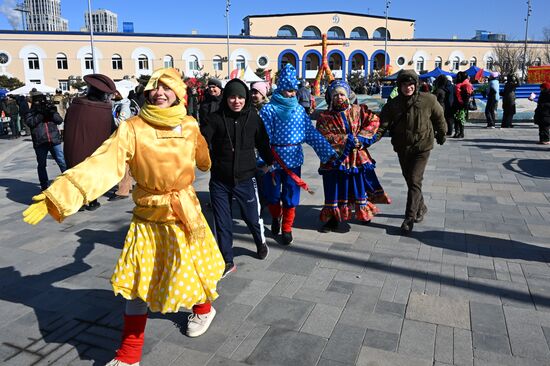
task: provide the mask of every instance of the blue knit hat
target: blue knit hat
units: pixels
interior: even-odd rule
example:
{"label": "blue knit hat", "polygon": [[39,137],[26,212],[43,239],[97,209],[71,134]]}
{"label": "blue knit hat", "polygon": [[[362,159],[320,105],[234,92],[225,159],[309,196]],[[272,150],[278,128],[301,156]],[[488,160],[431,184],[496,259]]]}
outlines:
{"label": "blue knit hat", "polygon": [[277,83],[277,91],[281,92],[287,90],[297,90],[298,86],[297,73],[295,68],[289,63],[287,63],[284,68],[280,71]]}
{"label": "blue knit hat", "polygon": [[333,93],[337,88],[343,88],[346,92],[346,96],[349,98],[351,94],[351,89],[348,83],[342,80],[335,80],[330,83],[330,84],[328,88],[328,94],[329,94],[331,98]]}

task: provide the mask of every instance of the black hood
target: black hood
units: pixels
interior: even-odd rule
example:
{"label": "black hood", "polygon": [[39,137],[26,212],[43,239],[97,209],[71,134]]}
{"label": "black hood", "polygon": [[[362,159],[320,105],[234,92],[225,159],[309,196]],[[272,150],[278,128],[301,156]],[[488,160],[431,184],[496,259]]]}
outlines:
{"label": "black hood", "polygon": [[222,97],[220,104],[220,110],[230,112],[232,112],[227,103],[227,99],[230,95],[226,95],[226,91],[231,89],[230,86],[233,83],[239,83],[244,86],[246,92],[245,105],[240,113],[244,112],[249,110],[252,104],[251,99],[250,92],[249,88],[245,82],[237,78],[236,78],[229,81],[226,85],[223,90]]}

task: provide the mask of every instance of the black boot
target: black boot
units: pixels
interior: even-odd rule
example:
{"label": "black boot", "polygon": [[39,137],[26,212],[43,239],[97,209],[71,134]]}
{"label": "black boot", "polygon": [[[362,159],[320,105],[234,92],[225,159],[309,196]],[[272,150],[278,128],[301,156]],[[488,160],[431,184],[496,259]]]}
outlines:
{"label": "black boot", "polygon": [[414,219],[412,218],[406,218],[400,227],[402,235],[406,235],[412,232],[414,225]]}
{"label": "black boot", "polygon": [[461,124],[459,128],[459,132],[460,131],[458,136],[456,137],[460,138],[464,138],[464,125]]}
{"label": "black boot", "polygon": [[284,232],[283,230],[282,235],[282,241],[283,245],[287,246],[291,244],[293,241],[293,239],[292,232]]}
{"label": "black boot", "polygon": [[452,137],[454,138],[458,138],[460,134],[460,123],[455,122],[454,126],[454,130],[455,132],[453,136]]}

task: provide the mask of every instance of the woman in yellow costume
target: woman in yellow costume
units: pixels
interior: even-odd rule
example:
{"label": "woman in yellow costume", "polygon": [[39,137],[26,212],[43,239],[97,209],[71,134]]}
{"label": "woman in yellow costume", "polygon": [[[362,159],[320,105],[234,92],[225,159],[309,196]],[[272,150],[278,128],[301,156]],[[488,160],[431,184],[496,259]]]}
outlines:
{"label": "woman in yellow costume", "polygon": [[144,91],[147,101],[138,116],[129,119],[88,159],[58,177],[49,188],[33,198],[34,203],[23,213],[26,223],[36,224],[48,213],[60,222],[68,216],[77,212],[79,208],[103,194],[123,178],[127,162],[137,185],[133,192],[135,207],[123,249],[111,280],[114,292],[127,298],[121,347],[108,366],[138,365],[141,357],[148,308],[153,312],[176,312],[182,307],[194,309],[189,318],[187,336],[198,337],[207,330],[216,313],[210,302],[217,298],[216,286],[224,270],[224,262],[214,238],[203,215],[193,187],[195,166],[205,172],[211,166],[207,145],[194,118],[185,114],[186,87],[176,69],[161,69],[154,72]]}

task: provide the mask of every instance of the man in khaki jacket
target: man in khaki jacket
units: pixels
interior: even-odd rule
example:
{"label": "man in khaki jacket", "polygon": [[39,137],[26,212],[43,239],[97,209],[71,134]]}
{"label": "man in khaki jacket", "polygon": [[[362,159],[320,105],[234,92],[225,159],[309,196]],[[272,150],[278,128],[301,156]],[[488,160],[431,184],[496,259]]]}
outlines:
{"label": "man in khaki jacket", "polygon": [[418,91],[418,77],[414,70],[401,70],[397,80],[398,94],[396,98],[390,99],[381,111],[380,119],[381,123],[377,136],[378,140],[384,135],[385,131],[390,131],[391,141],[395,151],[398,155],[403,175],[406,181],[408,189],[405,219],[401,227],[402,233],[407,234],[411,232],[415,223],[421,222],[427,212],[422,193],[422,184],[423,176],[435,138],[441,146],[445,141],[445,136],[447,128],[443,110],[433,94]]}

